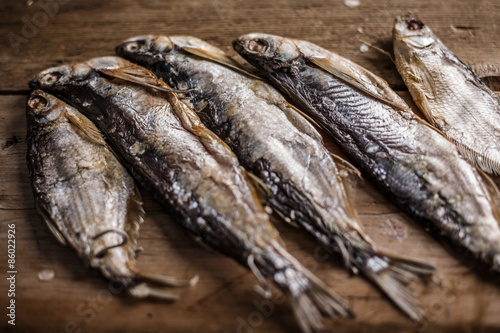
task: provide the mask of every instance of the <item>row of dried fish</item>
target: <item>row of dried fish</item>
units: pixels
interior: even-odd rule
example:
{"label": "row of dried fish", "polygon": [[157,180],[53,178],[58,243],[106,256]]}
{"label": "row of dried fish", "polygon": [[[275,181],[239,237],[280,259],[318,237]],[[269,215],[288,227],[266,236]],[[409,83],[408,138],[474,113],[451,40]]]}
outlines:
{"label": "row of dried fish", "polygon": [[[121,281],[133,295],[170,295],[141,281],[185,285],[189,282],[123,270],[132,263],[141,208],[140,200],[131,180],[100,135],[100,130],[124,166],[179,222],[197,237],[251,269],[261,284],[264,297],[270,294],[264,278],[273,282],[288,298],[303,332],[321,329],[320,315],[348,317],[352,314],[346,303],[288,253],[261,202],[262,196],[282,220],[301,226],[315,237],[320,244],[341,254],[347,269],[364,274],[412,319],[419,320],[424,316],[406,284],[415,278],[433,275],[434,267],[380,250],[363,230],[346,192],[336,161],[344,167],[349,163],[329,154],[316,130],[303,116],[312,119],[324,129],[350,158],[405,210],[434,224],[439,231],[495,270],[500,268],[498,213],[483,175],[465,160],[454,145],[417,116],[384,80],[348,60],[308,42],[261,34],[241,36],[233,43],[235,50],[260,71],[270,84],[243,69],[219,49],[194,37],[141,36],[125,41],[117,47],[117,54],[145,68],[116,57],[97,58],[81,64],[52,68],[42,72],[29,83],[33,89],[42,89],[63,99],[88,117],[90,121],[76,110],[44,92],[35,91],[28,101],[29,114],[37,114],[29,123],[30,147],[29,160],[36,200],[54,233],[77,249],[95,267],[100,267],[105,276]],[[412,31],[424,27],[414,18],[406,16],[396,21]],[[59,147],[73,140],[81,144],[70,153]],[[290,105],[277,90],[288,96],[302,111]],[[109,216],[99,213],[103,208],[115,212]],[[93,188],[103,188],[102,193],[93,197]],[[129,184],[115,189],[111,185],[120,182]],[[118,260],[113,255],[119,251],[124,252]],[[418,36],[417,44],[427,39]]]}
{"label": "row of dried fish", "polygon": [[[277,231],[271,223],[246,172],[228,146],[204,126],[196,114],[165,84],[144,68],[117,57],[95,58],[85,63],[46,70],[30,82],[33,88],[42,88],[65,99],[94,121],[130,173],[175,217],[178,222],[207,244],[232,257],[243,265],[251,269],[263,286],[264,296],[268,296],[269,290],[263,278],[269,279],[288,297],[299,323],[305,332],[321,329],[320,314],[335,318],[352,316],[346,303],[286,251]],[[94,196],[93,188],[87,185],[72,186],[63,181],[73,178],[64,171],[72,158],[62,151],[45,145],[55,161],[70,160],[66,163],[60,162],[63,180],[54,186],[54,174],[49,170],[35,178],[41,177],[49,180],[41,185],[42,191],[36,194],[38,203],[43,191],[66,189],[66,196],[49,198],[49,221],[62,220],[66,223],[57,225],[70,243],[84,234],[65,230],[74,221],[52,208],[62,201],[87,208],[80,200],[83,195]],[[80,224],[99,225],[95,228],[109,228],[111,223],[104,224],[98,211],[90,211],[85,219],[75,216]],[[112,273],[121,279],[121,272],[128,264],[112,261],[118,271]],[[102,174],[98,179],[105,187],[110,180],[106,174]],[[87,228],[85,238],[96,238],[93,228]],[[107,197],[95,198],[100,202],[112,202],[112,193]],[[91,250],[87,257],[95,258],[95,245],[90,243]],[[112,249],[101,256],[107,258]],[[81,177],[77,171],[73,177]],[[28,103],[32,104],[33,95]]]}

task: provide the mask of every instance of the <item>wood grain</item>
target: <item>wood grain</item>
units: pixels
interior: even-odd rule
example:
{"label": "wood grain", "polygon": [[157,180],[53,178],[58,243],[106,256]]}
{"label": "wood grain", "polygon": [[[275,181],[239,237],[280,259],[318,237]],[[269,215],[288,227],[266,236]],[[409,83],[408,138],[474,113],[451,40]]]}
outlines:
{"label": "wood grain", "polygon": [[[297,327],[289,308],[276,293],[273,302],[265,301],[253,291],[256,279],[232,260],[200,245],[170,219],[149,194],[143,191],[147,215],[138,243],[146,249],[139,255],[138,264],[145,271],[181,277],[201,276],[199,284],[194,288],[176,290],[182,298],[173,304],[149,300],[135,300],[118,291],[94,271],[88,270],[74,253],[57,242],[34,209],[25,158],[26,150],[24,105],[28,89],[27,82],[37,72],[50,66],[84,60],[93,57],[113,54],[114,46],[123,39],[140,34],[189,34],[205,39],[231,53],[230,42],[241,34],[258,31],[306,39],[333,50],[380,75],[408,101],[409,96],[391,61],[384,55],[371,49],[366,53],[360,53],[360,45],[366,41],[390,52],[392,24],[395,16],[407,12],[417,13],[461,59],[470,64],[497,64],[500,47],[500,2],[494,0],[476,1],[444,1],[362,0],[357,8],[349,8],[340,1],[294,1],[290,0],[262,1],[223,0],[207,1],[75,1],[60,1],[65,3],[30,37],[22,35],[26,20],[42,19],[40,2],[21,1],[0,3],[0,231],[0,306],[7,306],[6,256],[7,224],[16,224],[17,267],[16,296],[16,327],[8,324],[3,310],[0,325],[4,332],[296,332]],[[366,180],[352,183],[350,191],[366,231],[378,244],[399,253],[432,263],[438,268],[437,281],[414,286],[429,320],[424,325],[411,323],[374,287],[362,277],[351,276],[343,270],[338,256],[327,256],[303,231],[281,224],[277,224],[290,252],[348,301],[357,315],[356,319],[325,323],[329,329],[341,332],[492,332],[500,330],[500,290],[497,278],[480,270],[425,231],[425,225],[401,212]],[[28,40],[15,51],[8,38],[10,32]],[[37,274],[44,269],[53,269],[56,278],[42,282]],[[326,143],[332,152],[340,152],[326,137]]]}

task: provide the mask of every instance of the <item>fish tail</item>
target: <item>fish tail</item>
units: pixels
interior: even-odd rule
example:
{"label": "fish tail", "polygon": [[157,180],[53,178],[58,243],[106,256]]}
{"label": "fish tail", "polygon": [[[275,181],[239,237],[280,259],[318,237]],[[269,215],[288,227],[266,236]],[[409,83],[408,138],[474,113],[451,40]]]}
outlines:
{"label": "fish tail", "polygon": [[371,256],[367,256],[361,260],[358,259],[356,266],[361,272],[375,283],[394,303],[414,321],[420,321],[424,319],[424,314],[418,302],[409,286],[410,283],[418,278],[430,278],[436,269],[431,265],[392,255],[381,254],[379,253]]}
{"label": "fish tail", "polygon": [[189,280],[180,280],[176,278],[161,275],[139,274],[135,280],[139,282],[126,288],[128,293],[133,297],[142,298],[150,297],[164,300],[173,301],[177,300],[179,297],[178,295],[165,290],[163,287],[171,287],[194,286],[199,279],[197,275]]}
{"label": "fish tail", "polygon": [[105,277],[123,286],[129,295],[139,298],[144,298],[149,297],[172,301],[177,300],[179,296],[164,289],[164,287],[175,287],[194,286],[198,280],[198,276],[194,276],[191,280],[182,280],[167,276],[143,273],[135,267],[135,259],[128,256],[129,252],[125,248],[119,247],[107,250],[101,257],[94,259],[98,261],[96,264]]}
{"label": "fish tail", "polygon": [[[324,328],[321,320],[324,316],[329,317],[335,320],[340,317],[354,317],[354,315],[345,301],[311,272],[304,267],[292,256],[284,249],[280,245],[276,244],[273,251],[264,254],[256,255],[251,260],[250,267],[260,281],[259,276],[265,276],[270,280],[283,292],[292,308],[295,317],[303,333],[310,333],[319,331]],[[264,297],[270,297],[270,295],[264,295]],[[259,272],[254,272],[256,268]]]}

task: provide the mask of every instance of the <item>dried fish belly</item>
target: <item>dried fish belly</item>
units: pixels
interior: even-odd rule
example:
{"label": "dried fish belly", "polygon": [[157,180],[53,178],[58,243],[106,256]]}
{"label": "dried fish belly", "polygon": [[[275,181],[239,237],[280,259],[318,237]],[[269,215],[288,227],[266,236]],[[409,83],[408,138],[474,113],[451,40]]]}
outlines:
{"label": "dried fish belly", "polygon": [[138,36],[125,41],[116,48],[118,54],[150,69],[176,89],[190,89],[188,102],[206,125],[228,144],[245,167],[259,178],[259,182],[264,186],[268,201],[288,221],[301,225],[328,249],[333,248],[344,256],[346,267],[356,272],[360,271],[373,280],[412,318],[417,320],[422,318],[422,313],[411,293],[404,284],[409,278],[431,275],[434,270],[431,266],[392,256],[378,249],[361,228],[357,215],[349,201],[341,178],[332,157],[323,144],[319,133],[269,84],[244,72],[226,55],[219,49],[195,37],[181,36]]}
{"label": "dried fish belly", "polygon": [[394,49],[396,64],[399,72],[409,89],[414,101],[423,112],[430,123],[437,128],[456,144],[461,154],[470,161],[486,172],[500,174],[500,98],[483,83],[476,74],[453,54],[433,33],[430,28],[416,17],[411,15],[405,15],[397,18],[393,31]]}
{"label": "dried fish belly", "polygon": [[252,64],[263,71],[268,79],[277,87],[287,94],[326,130],[349,157],[353,159],[395,202],[415,216],[429,220],[444,235],[448,237],[460,248],[465,249],[493,270],[500,271],[500,233],[498,213],[487,187],[477,170],[461,157],[454,145],[426,123],[412,113],[411,109],[390,89],[386,82],[350,61],[311,43],[263,34],[249,34],[241,37],[234,42],[234,48]]}
{"label": "dried fish belly", "polygon": [[346,317],[352,314],[345,303],[283,248],[278,232],[269,222],[269,218],[260,204],[255,191],[248,182],[247,175],[229,148],[216,136],[203,125],[196,114],[172,92],[169,87],[144,68],[117,57],[95,58],[86,63],[49,69],[41,73],[30,83],[34,87],[42,87],[66,98],[79,107],[101,128],[110,143],[136,178],[175,216],[178,221],[198,238],[250,268],[265,288],[264,278],[270,279],[288,298],[303,332],[312,332],[321,328],[321,315]]}
{"label": "dried fish belly", "polygon": [[180,281],[170,277],[141,273],[135,266],[135,254],[139,225],[143,220],[142,199],[132,179],[116,158],[93,123],[85,117],[77,110],[51,95],[39,90],[32,92],[27,102],[28,140],[28,153],[27,157],[31,181],[37,207],[54,235],[62,244],[71,246],[90,266],[99,270],[108,279],[118,282],[127,288],[128,293],[137,297],[154,297],[171,300],[177,299],[177,295],[152,286],[148,282],[171,286],[189,285],[190,281]]}

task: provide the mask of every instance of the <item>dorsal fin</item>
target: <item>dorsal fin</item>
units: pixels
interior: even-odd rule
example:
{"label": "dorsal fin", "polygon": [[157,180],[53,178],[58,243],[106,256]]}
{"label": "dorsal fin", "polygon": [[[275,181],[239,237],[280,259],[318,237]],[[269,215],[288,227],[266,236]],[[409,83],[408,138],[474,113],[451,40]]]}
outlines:
{"label": "dorsal fin", "polygon": [[105,68],[101,69],[98,69],[99,72],[108,76],[141,85],[167,92],[185,93],[193,90],[180,90],[174,89],[168,86],[162,79],[158,79],[153,73],[146,69],[139,66],[128,66],[114,69],[109,69]]}
{"label": "dorsal fin", "polygon": [[306,59],[323,70],[334,76],[338,79],[343,81],[357,88],[363,92],[379,100],[402,110],[409,110],[409,108],[405,102],[390,88],[386,81],[380,78],[364,68],[355,64],[348,60],[332,53],[330,58],[310,56],[306,55]]}
{"label": "dorsal fin", "polygon": [[232,69],[240,73],[248,76],[254,79],[262,80],[261,78],[249,72],[242,68],[234,61],[224,53],[208,51],[200,48],[196,48],[192,47],[182,46],[182,50],[186,52],[197,56],[217,63]]}

